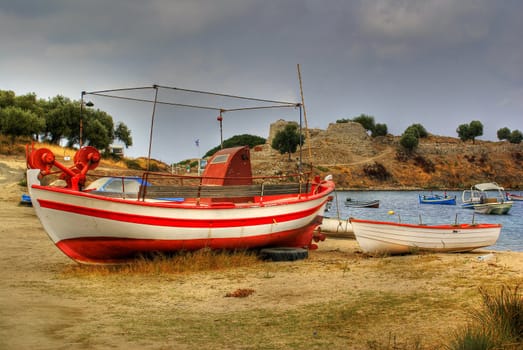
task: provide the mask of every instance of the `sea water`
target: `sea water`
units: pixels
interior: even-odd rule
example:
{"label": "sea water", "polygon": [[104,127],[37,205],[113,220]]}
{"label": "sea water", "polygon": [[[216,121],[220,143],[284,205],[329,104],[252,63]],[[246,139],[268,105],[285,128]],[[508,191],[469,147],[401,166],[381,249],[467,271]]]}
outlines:
{"label": "sea water", "polygon": [[[487,248],[492,250],[517,251],[523,252],[523,201],[514,201],[513,206],[507,215],[488,215],[475,213],[474,210],[461,208],[461,191],[447,191],[447,195],[456,195],[456,205],[420,204],[418,195],[445,194],[441,191],[336,191],[333,196],[334,197],[331,209],[325,213],[326,217],[346,219],[350,217],[383,221],[400,221],[404,223],[423,224],[485,223],[497,223],[502,224],[501,234],[496,244]],[[346,198],[350,198],[355,201],[380,200],[380,208],[356,208],[344,206]]]}

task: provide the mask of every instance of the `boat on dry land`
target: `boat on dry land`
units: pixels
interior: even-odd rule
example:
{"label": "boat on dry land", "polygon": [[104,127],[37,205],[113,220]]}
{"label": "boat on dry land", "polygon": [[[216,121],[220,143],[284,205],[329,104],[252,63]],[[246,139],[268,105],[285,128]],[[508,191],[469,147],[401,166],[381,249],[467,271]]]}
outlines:
{"label": "boat on dry land", "polygon": [[[316,229],[321,223],[326,204],[335,188],[330,178],[322,179],[305,171],[285,176],[252,176],[249,147],[237,147],[220,150],[211,157],[201,176],[179,175],[147,171],[142,174],[137,190],[124,191],[125,177],[116,173],[110,175],[123,181],[116,191],[88,186],[89,178],[100,163],[100,153],[93,147],[87,146],[79,149],[74,158],[74,166],[69,168],[60,163],[49,149],[43,148],[28,150],[28,186],[33,206],[46,232],[58,248],[70,258],[81,263],[107,264],[125,262],[145,254],[154,253],[168,253],[205,248],[218,249],[243,249],[282,248],[285,255],[289,256],[289,248],[304,249],[314,248],[316,242],[324,238]],[[60,187],[46,185],[40,178],[56,173],[56,168],[67,185]],[[300,104],[280,103],[284,106],[300,107]],[[218,107],[221,114],[224,108]]]}
{"label": "boat on dry land", "polygon": [[458,224],[424,225],[392,222],[388,222],[350,218],[350,222],[359,245],[364,252],[372,254],[402,254],[420,251],[439,252],[464,252],[496,244],[501,230],[501,224]]}

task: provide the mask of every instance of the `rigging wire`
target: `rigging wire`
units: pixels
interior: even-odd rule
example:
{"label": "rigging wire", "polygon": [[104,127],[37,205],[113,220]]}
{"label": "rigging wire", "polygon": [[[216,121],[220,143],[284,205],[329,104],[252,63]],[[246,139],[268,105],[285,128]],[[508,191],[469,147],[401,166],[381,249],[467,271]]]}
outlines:
{"label": "rigging wire", "polygon": [[[156,108],[157,104],[180,107],[218,111],[221,117],[224,112],[230,112],[267,109],[280,108],[300,108],[300,125],[301,123],[301,112],[303,100],[303,92],[302,95],[302,103],[291,102],[263,99],[246,97],[237,95],[225,94],[213,92],[172,87],[165,86],[154,84],[155,85],[130,88],[123,88],[92,91],[88,92],[82,91],[82,97],[85,95],[91,95],[109,98],[140,102],[153,103],[150,131],[147,169],[149,170],[150,166],[153,133]],[[160,88],[184,92],[229,98],[264,103],[271,103],[274,105],[269,105],[235,108],[228,108],[209,106],[204,106],[162,101],[158,99],[158,93]],[[154,88],[154,99],[150,99],[134,97],[116,95],[115,92],[123,92],[141,90],[148,90]],[[301,75],[300,77],[300,90],[301,88]],[[301,153],[300,154],[300,167],[301,165]],[[223,141],[221,147],[223,148]],[[221,119],[220,122],[221,129]],[[300,151],[301,152],[301,144]]]}
{"label": "rigging wire", "polygon": [[179,103],[154,100],[122,96],[114,95],[98,92],[85,93],[88,94],[103,97],[119,99],[133,101],[138,102],[142,102],[181,107],[200,109],[211,110],[221,112],[230,112],[250,110],[264,109],[279,108],[295,108],[301,105],[298,103],[288,103],[279,105],[261,106],[250,107],[236,108],[229,108],[229,109],[221,107],[205,106]]}
{"label": "rigging wire", "polygon": [[[225,112],[260,109],[275,108],[284,108],[299,107],[300,103],[265,99],[254,98],[236,95],[219,93],[200,90],[196,90],[165,86],[157,84],[147,87],[124,88],[92,91],[84,93],[87,95],[92,95],[110,98],[120,99],[141,102],[145,102],[182,107],[204,109]],[[138,98],[115,95],[114,92],[119,92],[140,90],[153,89],[157,91],[159,88],[205,95],[224,97],[235,99],[257,102],[272,103],[276,105],[264,106],[260,106],[237,108],[227,108],[211,106],[204,106],[171,102],[159,101],[156,96],[154,100],[142,98]]]}
{"label": "rigging wire", "polygon": [[252,101],[272,103],[283,104],[293,104],[293,102],[280,101],[263,99],[247,97],[235,95],[225,94],[220,93],[212,92],[197,90],[186,89],[174,87],[161,86],[157,86],[162,88],[176,90],[186,92],[187,92],[210,95],[223,97],[227,97],[236,99],[240,99]]}

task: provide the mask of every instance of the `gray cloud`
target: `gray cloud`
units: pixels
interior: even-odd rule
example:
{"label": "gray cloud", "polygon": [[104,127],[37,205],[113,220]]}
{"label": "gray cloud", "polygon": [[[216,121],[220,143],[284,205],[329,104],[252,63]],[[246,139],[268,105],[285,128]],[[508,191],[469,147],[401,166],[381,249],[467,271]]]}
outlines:
{"label": "gray cloud", "polygon": [[[269,2],[257,0],[220,0],[86,1],[57,0],[53,1],[0,1],[0,40],[2,47],[0,58],[0,89],[11,89],[20,94],[35,91],[40,98],[62,94],[78,100],[80,91],[117,87],[149,85],[154,83],[284,100],[300,100],[295,64],[301,63],[309,126],[324,128],[336,119],[353,117],[363,113],[374,115],[377,122],[386,123],[393,134],[400,134],[411,123],[421,123],[432,133],[454,136],[457,125],[480,119],[485,125],[485,139],[495,139],[496,130],[503,126],[522,130],[521,117],[523,110],[523,45],[521,41],[523,3],[515,0],[500,2],[481,0],[434,0],[356,1],[332,0],[327,2],[292,0]],[[196,155],[192,138],[205,138],[200,147],[212,148],[220,141],[214,114],[195,126],[192,118],[182,118],[162,131],[183,130],[175,154],[158,146],[158,157],[170,162]],[[229,136],[247,131],[267,137],[269,123],[282,117],[295,118],[293,114],[281,113],[230,122],[226,119]],[[115,119],[131,124],[136,145],[130,152],[134,155],[142,155],[147,151],[138,140],[147,138],[147,124],[128,106],[111,111]],[[105,109],[107,101],[97,101],[97,107]]]}

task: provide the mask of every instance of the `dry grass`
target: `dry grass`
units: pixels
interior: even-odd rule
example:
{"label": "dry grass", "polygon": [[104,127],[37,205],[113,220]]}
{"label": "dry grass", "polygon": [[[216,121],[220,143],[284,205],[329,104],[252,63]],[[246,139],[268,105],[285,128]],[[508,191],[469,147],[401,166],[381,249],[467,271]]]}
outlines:
{"label": "dry grass", "polygon": [[[468,323],[469,310],[482,302],[480,287],[489,288],[504,284],[523,284],[523,259],[520,253],[496,252],[496,259],[480,263],[476,257],[484,252],[465,254],[435,254],[371,257],[362,254],[354,241],[330,239],[320,243],[318,250],[310,252],[309,259],[293,262],[263,262],[252,256],[204,251],[170,257],[159,256],[154,259],[140,259],[134,263],[120,266],[86,266],[73,263],[57,250],[45,235],[36,217],[29,208],[18,207],[19,189],[16,185],[4,187],[4,201],[0,201],[3,225],[0,243],[4,246],[0,274],[4,283],[0,289],[0,306],[5,317],[0,317],[0,348],[24,349],[33,348],[51,349],[70,348],[101,349],[301,349],[442,349],[453,332]],[[227,297],[227,294],[239,295],[250,294],[243,297]]]}
{"label": "dry grass", "polygon": [[254,252],[250,251],[213,251],[209,249],[203,249],[193,252],[182,252],[172,255],[167,255],[159,253],[148,256],[143,256],[133,261],[126,264],[110,265],[85,265],[79,264],[73,265],[69,265],[63,270],[63,278],[74,277],[93,277],[108,276],[112,275],[122,277],[134,275],[135,276],[145,275],[149,276],[168,275],[174,275],[188,274],[205,271],[220,271],[233,268],[252,266],[262,263]]}
{"label": "dry grass", "polygon": [[[132,264],[112,266],[67,265],[60,275],[70,289],[66,293],[98,300],[107,298],[105,289],[112,290],[119,304],[111,313],[111,326],[123,333],[128,340],[139,343],[143,339],[170,345],[165,347],[209,348],[220,349],[321,349],[325,348],[372,349],[428,349],[443,348],[447,339],[438,337],[434,332],[451,332],[465,322],[466,310],[477,304],[481,297],[478,285],[510,280],[511,273],[500,266],[478,265],[472,279],[470,274],[471,262],[457,254],[454,259],[434,254],[371,258],[361,253],[313,252],[310,259],[291,263],[275,263],[259,261],[253,253],[241,252],[232,254],[204,250],[170,257],[158,256],[153,259],[141,259]],[[343,289],[331,291],[336,297],[329,296],[322,300],[311,293],[318,270],[335,285],[341,283]],[[306,275],[311,272],[309,285],[297,284],[297,275]],[[264,305],[278,303],[278,299],[287,302],[279,307]],[[161,302],[156,301],[155,289],[161,296]]]}
{"label": "dry grass", "polygon": [[495,288],[488,288],[480,287],[480,291],[482,298],[482,307],[475,307],[471,308],[470,313],[471,321],[464,327],[454,332],[454,336],[449,342],[447,348],[451,350],[484,349],[519,349],[523,348],[523,294],[520,289],[519,284],[513,287],[510,285],[502,285]]}

